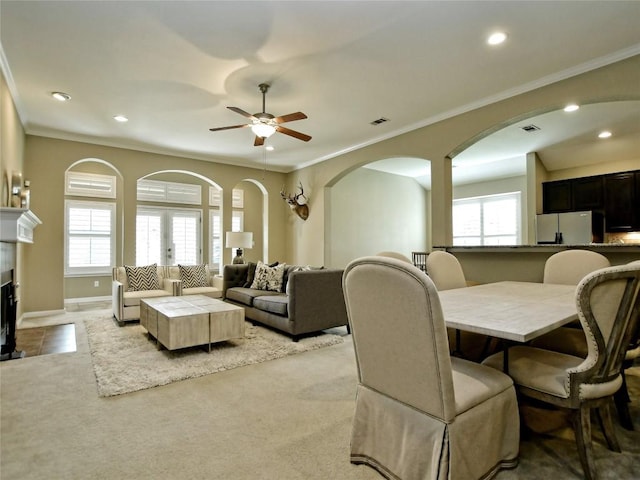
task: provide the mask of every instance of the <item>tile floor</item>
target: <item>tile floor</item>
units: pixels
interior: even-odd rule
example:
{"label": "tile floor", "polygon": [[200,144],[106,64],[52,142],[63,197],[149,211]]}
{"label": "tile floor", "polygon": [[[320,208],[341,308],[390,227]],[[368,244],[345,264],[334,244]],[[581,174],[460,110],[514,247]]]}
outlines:
{"label": "tile floor", "polygon": [[29,357],[57,353],[76,352],[76,346],[75,324],[71,324],[57,325],[22,329],[18,329],[16,333],[16,350],[25,352],[25,356]]}
{"label": "tile floor", "polygon": [[[58,353],[76,352],[76,345],[75,324],[69,322],[68,324],[19,328],[16,333],[16,350],[24,352],[28,357]],[[73,302],[65,303],[65,310],[68,312],[76,312],[110,308],[112,302],[108,301],[96,301],[94,302]],[[33,319],[29,319],[33,324],[37,325],[38,318]]]}

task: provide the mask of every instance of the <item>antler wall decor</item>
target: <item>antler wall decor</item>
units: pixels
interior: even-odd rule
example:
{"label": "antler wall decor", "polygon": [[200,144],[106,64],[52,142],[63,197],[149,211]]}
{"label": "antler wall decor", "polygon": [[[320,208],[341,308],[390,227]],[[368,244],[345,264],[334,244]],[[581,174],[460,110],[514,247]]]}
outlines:
{"label": "antler wall decor", "polygon": [[308,200],[304,193],[302,184],[300,182],[299,188],[301,193],[294,195],[290,194],[286,194],[284,190],[284,185],[280,193],[281,197],[288,203],[292,211],[294,211],[302,220],[306,220],[309,215],[309,208],[307,204]]}

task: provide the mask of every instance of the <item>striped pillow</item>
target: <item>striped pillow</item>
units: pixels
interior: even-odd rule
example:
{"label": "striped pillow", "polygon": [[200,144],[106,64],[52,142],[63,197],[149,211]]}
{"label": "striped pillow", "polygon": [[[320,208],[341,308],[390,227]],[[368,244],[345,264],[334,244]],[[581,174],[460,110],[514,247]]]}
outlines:
{"label": "striped pillow", "polygon": [[134,291],[157,290],[161,289],[157,269],[157,264],[150,265],[137,267],[135,266],[125,266],[126,276],[127,274],[128,291]]}
{"label": "striped pillow", "polygon": [[205,265],[178,265],[180,273],[180,277],[182,284],[182,288],[191,288],[208,287],[208,273]]}

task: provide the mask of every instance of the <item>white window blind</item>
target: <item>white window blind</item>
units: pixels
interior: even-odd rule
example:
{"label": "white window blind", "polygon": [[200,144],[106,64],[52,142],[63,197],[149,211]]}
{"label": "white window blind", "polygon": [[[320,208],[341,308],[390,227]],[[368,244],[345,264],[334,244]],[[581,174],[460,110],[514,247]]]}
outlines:
{"label": "white window blind", "polygon": [[136,265],[143,265],[157,263],[162,265],[195,264],[201,263],[201,211],[188,209],[150,208],[139,206],[137,210],[136,225]]}
{"label": "white window blind", "polygon": [[111,203],[94,202],[67,200],[65,204],[65,275],[83,275],[108,274],[115,263],[115,237],[112,231],[115,221],[115,204]]}
{"label": "white window blind", "polygon": [[201,185],[142,179],[137,181],[137,201],[147,201],[167,203],[188,204],[197,205],[201,204]]}
{"label": "white window blind", "polygon": [[114,176],[89,173],[73,171],[67,171],[65,174],[65,195],[92,197],[109,198],[116,198],[116,177]]}
{"label": "white window blind", "polygon": [[517,245],[521,243],[520,214],[520,191],[502,194],[453,200],[453,245]]}
{"label": "white window blind", "polygon": [[214,273],[219,273],[222,260],[222,222],[220,210],[213,207],[210,211],[210,266]]}

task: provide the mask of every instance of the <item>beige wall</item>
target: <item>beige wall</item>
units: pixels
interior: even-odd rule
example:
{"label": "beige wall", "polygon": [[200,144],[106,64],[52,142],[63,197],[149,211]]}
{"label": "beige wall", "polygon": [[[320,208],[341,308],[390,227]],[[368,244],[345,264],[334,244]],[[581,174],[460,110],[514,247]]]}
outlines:
{"label": "beige wall", "polygon": [[[24,163],[25,133],[3,72],[0,73],[0,180],[2,185],[1,189],[0,206],[5,207],[10,205],[10,180],[13,172],[22,172]],[[29,284],[29,279],[25,276],[24,269],[25,258],[30,249],[30,245],[18,244],[2,250],[2,255],[10,255],[15,257],[15,281],[23,287],[17,290],[18,301],[17,308],[17,315],[20,319],[25,306],[22,301],[24,288]],[[8,260],[3,258],[0,263],[5,265]]]}
{"label": "beige wall", "polygon": [[[27,135],[25,153],[25,177],[31,180],[31,208],[44,223],[35,230],[35,240],[25,265],[25,275],[31,280],[23,292],[24,310],[30,312],[63,309],[65,295],[64,289],[64,173],[75,162],[89,158],[98,159],[112,165],[122,178],[122,188],[118,196],[123,203],[122,233],[119,237],[117,249],[122,252],[120,261],[126,264],[135,264],[135,238],[136,184],[137,179],[155,172],[176,170],[192,172],[210,179],[223,188],[223,232],[231,229],[231,191],[241,181],[250,179],[263,185],[269,194],[267,200],[269,223],[269,259],[291,262],[284,245],[285,222],[289,211],[277,193],[285,180],[284,174],[209,162],[76,142]],[[81,286],[69,284],[76,295],[92,291],[94,277],[85,277]],[[225,248],[223,255],[226,264],[231,262],[231,250]],[[248,258],[253,258],[255,252],[251,251]],[[202,230],[207,235],[208,228]]]}
{"label": "beige wall", "polygon": [[424,251],[427,244],[427,232],[426,223],[429,215],[428,200],[428,192],[412,178],[385,173],[365,168],[359,168],[342,178],[330,191],[330,212],[328,212],[331,249],[326,263],[333,267],[344,267],[353,259],[366,255],[373,255],[382,251],[395,251],[411,258],[411,251]]}
{"label": "beige wall", "polygon": [[[483,107],[393,138],[383,141],[299,170],[288,175],[287,184],[289,189],[300,181],[313,186],[315,212],[306,225],[295,225],[289,230],[288,241],[294,262],[307,263],[324,263],[324,257],[333,247],[325,229],[324,215],[325,199],[325,188],[330,188],[346,173],[367,163],[386,158],[404,156],[423,158],[431,162],[432,171],[431,212],[430,219],[433,245],[449,245],[452,239],[451,224],[451,163],[448,156],[473,138],[478,139],[483,133],[492,131],[496,125],[504,126],[526,115],[534,115],[562,108],[567,102],[586,103],[616,99],[640,99],[640,55]],[[602,170],[619,171],[615,164],[609,164],[609,159],[603,159]],[[529,189],[528,195],[536,194]]]}
{"label": "beige wall", "polygon": [[[3,107],[2,154],[11,150],[10,160],[24,156],[24,174],[32,183],[32,210],[45,222],[35,230],[35,244],[27,247],[22,295],[24,311],[42,311],[62,308],[64,295],[63,268],[63,188],[64,171],[75,161],[89,157],[101,159],[111,164],[123,175],[123,262],[134,263],[135,185],[137,178],[155,171],[176,169],[195,171],[213,180],[225,189],[224,204],[231,205],[231,189],[242,180],[251,179],[263,184],[268,196],[265,210],[268,215],[268,233],[266,237],[270,260],[319,265],[327,265],[326,259],[333,248],[330,227],[331,195],[326,194],[343,177],[360,166],[381,159],[400,156],[423,158],[431,162],[433,184],[427,226],[432,231],[432,244],[444,245],[451,242],[451,162],[448,156],[470,140],[514,119],[560,108],[569,100],[581,103],[615,99],[640,99],[640,55],[596,70],[492,104],[299,170],[286,175],[258,170],[82,143],[27,136],[25,143],[21,127],[8,129],[15,133],[7,135],[4,128],[6,87],[2,83]],[[306,223],[291,213],[278,195],[282,184],[292,193],[300,181],[304,185],[305,193],[309,198],[310,216]],[[628,170],[627,166],[607,163],[610,159],[603,159],[602,169],[609,171]],[[230,261],[232,253],[225,248],[225,261]],[[15,109],[11,106],[9,117],[16,120]],[[540,181],[551,179],[540,176],[536,181],[536,190]],[[224,230],[229,229],[230,223],[225,223]],[[8,135],[10,146],[5,146]],[[253,258],[254,252],[247,252]]]}

